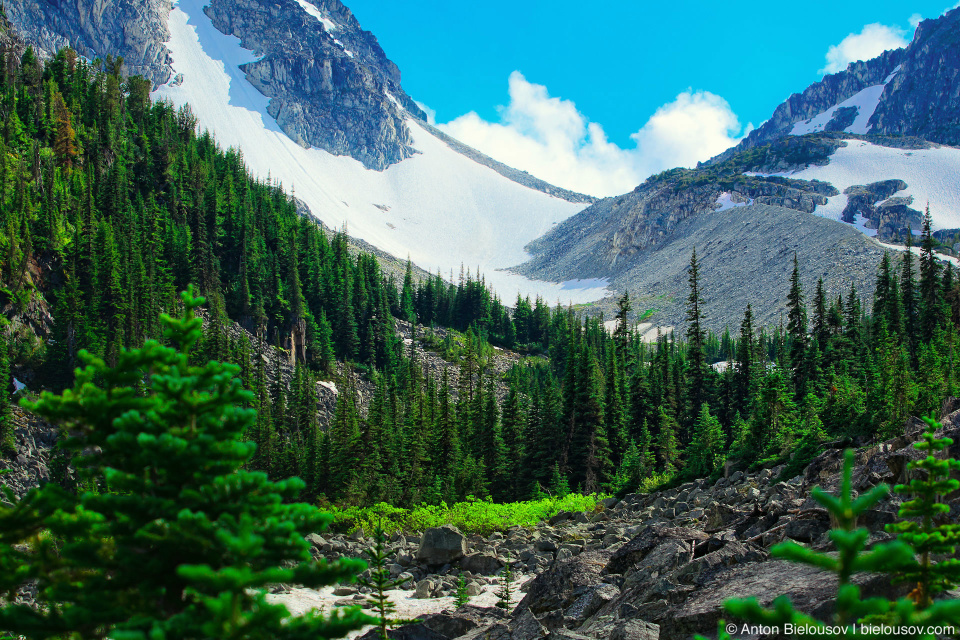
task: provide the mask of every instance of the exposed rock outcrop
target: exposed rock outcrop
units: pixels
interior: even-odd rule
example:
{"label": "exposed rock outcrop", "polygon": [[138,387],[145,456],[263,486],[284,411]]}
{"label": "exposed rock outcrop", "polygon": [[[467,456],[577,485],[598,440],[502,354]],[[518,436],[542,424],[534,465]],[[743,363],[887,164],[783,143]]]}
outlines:
{"label": "exposed rock outcrop", "polygon": [[122,56],[126,74],[144,76],[156,84],[162,84],[170,79],[169,53],[164,44],[168,39],[167,22],[171,4],[170,0],[77,0],[73,2],[53,2],[49,0],[41,0],[34,2],[6,2],[5,9],[8,17],[19,36],[45,56],[52,55],[62,48],[69,46],[88,59]]}
{"label": "exposed rock outcrop", "polygon": [[[525,640],[560,638],[571,640],[688,640],[698,633],[712,637],[727,599],[756,597],[763,606],[785,593],[801,611],[821,620],[831,619],[837,587],[836,576],[818,569],[771,558],[769,547],[791,539],[818,550],[831,550],[828,513],[809,497],[813,485],[835,493],[840,481],[842,449],[829,447],[798,476],[782,479],[783,466],[752,473],[735,472],[712,483],[702,479],[672,489],[607,501],[604,510],[574,514],[561,513],[529,530],[514,528],[485,537],[470,536],[466,545],[472,553],[488,553],[511,562],[526,594],[508,616],[494,609],[470,606],[424,617],[421,623],[389,632],[391,638],[429,638],[433,640],[472,640],[476,639]],[[922,456],[912,445],[920,438],[924,424],[911,418],[900,437],[866,446],[857,452],[852,487],[861,493],[882,482],[890,484],[907,481],[906,463]],[[454,578],[460,571],[470,585],[489,584],[490,578],[448,566],[438,569],[413,557],[413,552],[433,534],[429,531],[422,536],[397,534],[390,545],[398,553],[396,570],[424,584],[424,597],[445,597],[454,593]],[[881,502],[861,520],[874,543],[892,539],[883,526],[894,521],[903,497],[895,494]],[[358,554],[369,539],[338,534],[321,540],[314,553],[331,559]],[[860,572],[852,579],[865,596],[898,597],[910,588],[892,584],[888,576]],[[940,435],[960,441],[960,416],[955,399],[945,404]],[[948,495],[953,519],[960,510],[960,497]]]}
{"label": "exposed rock outcrop", "polygon": [[243,46],[255,51],[261,58],[242,67],[248,80],[265,95],[271,98],[268,110],[289,137],[303,146],[313,146],[337,155],[350,155],[369,168],[381,170],[414,154],[411,135],[403,120],[403,109],[424,120],[426,116],[400,86],[400,70],[386,56],[372,33],[362,30],[350,10],[337,0],[285,0],[269,3],[258,0],[213,0],[205,11],[219,31],[239,37]]}

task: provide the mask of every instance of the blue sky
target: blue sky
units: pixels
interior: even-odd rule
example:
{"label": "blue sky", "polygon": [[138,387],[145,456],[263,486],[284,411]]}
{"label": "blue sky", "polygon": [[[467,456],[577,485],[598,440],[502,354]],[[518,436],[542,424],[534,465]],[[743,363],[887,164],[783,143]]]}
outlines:
{"label": "blue sky", "polygon": [[940,16],[949,0],[809,1],[802,3],[738,2],[654,2],[542,0],[488,0],[484,3],[443,0],[345,0],[365,29],[374,32],[388,56],[400,67],[406,92],[433,111],[441,127],[491,155],[558,184],[602,196],[629,190],[652,172],[710,157],[741,137],[750,125],[764,121],[781,101],[853,58],[867,57],[910,40],[917,19]]}

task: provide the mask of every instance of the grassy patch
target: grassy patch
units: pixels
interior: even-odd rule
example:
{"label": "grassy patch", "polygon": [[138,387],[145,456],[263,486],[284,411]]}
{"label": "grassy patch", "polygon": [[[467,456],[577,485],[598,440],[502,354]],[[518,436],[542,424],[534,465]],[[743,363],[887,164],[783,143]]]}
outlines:
{"label": "grassy patch", "polygon": [[371,531],[377,523],[382,521],[384,530],[412,532],[451,523],[465,534],[478,533],[485,536],[495,531],[501,531],[513,526],[531,527],[561,511],[595,511],[604,495],[589,495],[571,494],[564,497],[508,503],[495,503],[477,500],[457,503],[449,506],[444,503],[437,505],[421,505],[408,510],[383,503],[368,507],[325,507],[334,517],[333,530],[346,533],[362,528],[366,531]]}

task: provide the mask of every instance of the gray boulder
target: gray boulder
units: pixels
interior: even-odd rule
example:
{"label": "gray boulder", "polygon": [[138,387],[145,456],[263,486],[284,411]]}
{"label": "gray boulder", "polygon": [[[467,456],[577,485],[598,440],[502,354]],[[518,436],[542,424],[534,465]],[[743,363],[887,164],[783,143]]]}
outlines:
{"label": "gray boulder", "polygon": [[521,613],[526,609],[530,609],[532,613],[537,614],[570,607],[582,594],[582,589],[601,583],[601,572],[609,560],[611,552],[604,550],[587,551],[572,558],[558,562],[535,578],[528,586],[526,595],[517,606],[516,613]]}
{"label": "gray boulder", "polygon": [[417,561],[432,566],[436,566],[455,562],[467,555],[467,546],[466,539],[458,529],[450,524],[437,528],[432,528],[425,531],[421,539],[417,554]]}
{"label": "gray boulder", "polygon": [[503,567],[503,563],[500,559],[493,555],[488,553],[473,553],[467,555],[460,559],[459,565],[462,570],[483,575],[492,575],[496,573]]}

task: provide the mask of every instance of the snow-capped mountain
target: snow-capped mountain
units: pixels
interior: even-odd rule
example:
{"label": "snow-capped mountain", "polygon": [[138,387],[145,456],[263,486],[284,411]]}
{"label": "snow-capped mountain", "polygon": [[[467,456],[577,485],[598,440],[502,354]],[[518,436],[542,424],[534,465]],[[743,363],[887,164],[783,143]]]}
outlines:
{"label": "snow-capped mountain", "polygon": [[524,246],[595,200],[560,189],[496,162],[433,129],[400,84],[400,71],[386,56],[372,34],[363,30],[349,9],[336,0],[184,0],[172,3],[122,0],[116,12],[105,11],[98,0],[88,7],[79,0],[86,22],[80,26],[52,15],[52,9],[18,7],[10,13],[12,22],[28,40],[46,49],[71,44],[87,55],[104,55],[102,48],[130,33],[138,33],[138,41],[115,52],[133,56],[132,73],[144,69],[157,84],[154,97],[189,106],[202,128],[210,130],[222,146],[239,148],[253,174],[279,182],[309,207],[315,217],[332,228],[346,228],[349,234],[432,272],[455,276],[464,268],[481,273],[507,303],[519,293],[541,295],[551,302],[582,302],[598,299],[606,293],[604,280],[542,282],[504,271],[529,259]]}
{"label": "snow-capped mountain", "polygon": [[742,150],[761,146],[788,135],[800,135],[822,131],[910,136],[945,145],[960,145],[960,84],[957,80],[960,69],[960,9],[953,9],[937,19],[924,20],[919,25],[910,44],[904,49],[890,50],[871,60],[851,63],[846,70],[825,77],[802,92],[794,94],[776,108],[771,118],[749,134],[741,143],[712,161],[723,160]]}

